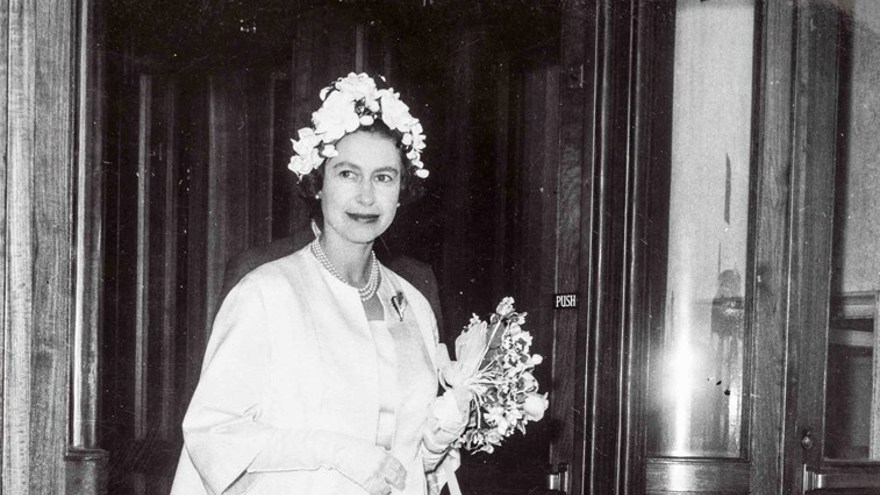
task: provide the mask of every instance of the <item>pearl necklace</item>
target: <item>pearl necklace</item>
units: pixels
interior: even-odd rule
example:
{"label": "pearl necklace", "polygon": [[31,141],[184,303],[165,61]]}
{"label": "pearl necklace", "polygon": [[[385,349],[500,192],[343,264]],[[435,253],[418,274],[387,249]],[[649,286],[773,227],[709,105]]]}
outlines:
{"label": "pearl necklace", "polygon": [[[379,269],[379,265],[374,252],[371,252],[371,264],[370,275],[367,284],[360,288],[357,288],[361,301],[366,301],[372,298],[378,290],[380,278]],[[339,274],[326,255],[317,237],[310,245],[311,252],[327,271],[337,279],[348,285],[352,285],[347,278]]]}

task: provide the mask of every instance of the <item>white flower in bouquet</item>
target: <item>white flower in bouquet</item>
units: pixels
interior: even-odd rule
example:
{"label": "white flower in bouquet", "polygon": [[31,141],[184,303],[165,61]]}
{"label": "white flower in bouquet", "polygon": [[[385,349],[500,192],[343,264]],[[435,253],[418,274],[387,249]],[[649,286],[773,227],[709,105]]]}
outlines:
{"label": "white flower in bouquet", "polygon": [[515,312],[513,298],[505,297],[487,323],[474,315],[466,328],[456,340],[455,347],[457,360],[442,367],[441,377],[447,392],[435,403],[434,413],[440,423],[455,421],[459,413],[458,404],[468,403],[468,424],[461,436],[453,443],[455,447],[464,447],[469,450],[491,452],[517,430],[525,433],[527,423],[542,419],[548,406],[547,395],[538,393],[539,384],[532,372],[543,359],[541,355],[529,353],[533,338],[528,331],[523,330],[526,314]]}

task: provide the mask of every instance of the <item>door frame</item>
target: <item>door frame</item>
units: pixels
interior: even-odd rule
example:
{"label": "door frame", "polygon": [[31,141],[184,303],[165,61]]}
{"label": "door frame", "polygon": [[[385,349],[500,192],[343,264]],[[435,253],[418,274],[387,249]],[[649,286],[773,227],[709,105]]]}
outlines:
{"label": "door frame", "polygon": [[846,11],[835,3],[802,0],[797,21],[797,61],[795,71],[798,90],[794,114],[794,153],[792,175],[792,267],[789,312],[788,345],[786,429],[784,456],[786,493],[808,493],[814,490],[840,488],[876,490],[880,485],[880,464],[876,461],[841,461],[826,459],[825,435],[827,367],[829,346],[832,258],[835,200],[835,177],[840,157],[838,136],[844,112],[839,108],[840,92],[840,61],[848,47],[842,40]]}
{"label": "door frame", "polygon": [[830,234],[830,221],[818,221],[824,210],[803,208],[827,204],[829,192],[811,163],[823,156],[817,149],[809,156],[801,152],[816,126],[808,127],[811,99],[829,88],[815,82],[821,71],[808,63],[817,46],[806,43],[814,0],[757,1],[752,137],[753,196],[749,277],[752,343],[750,373],[746,374],[757,397],[747,412],[751,429],[745,458],[732,462],[648,462],[645,447],[646,330],[652,305],[647,280],[654,252],[642,240],[658,227],[648,220],[654,204],[649,191],[657,185],[657,174],[669,161],[664,143],[670,131],[654,120],[665,111],[661,90],[671,82],[670,65],[662,62],[674,21],[666,17],[676,3],[644,0],[619,1],[572,2],[564,18],[562,43],[563,69],[569,78],[562,92],[561,135],[562,167],[568,158],[580,167],[580,203],[579,294],[586,303],[574,322],[557,318],[557,335],[554,382],[561,383],[567,372],[574,385],[574,400],[554,409],[562,428],[551,448],[551,464],[570,463],[571,484],[567,493],[643,493],[674,466],[697,480],[710,480],[697,489],[743,493],[800,493],[800,435],[796,435],[799,394],[800,329],[821,317],[822,293],[809,293],[823,272],[812,264],[825,248],[815,242]]}

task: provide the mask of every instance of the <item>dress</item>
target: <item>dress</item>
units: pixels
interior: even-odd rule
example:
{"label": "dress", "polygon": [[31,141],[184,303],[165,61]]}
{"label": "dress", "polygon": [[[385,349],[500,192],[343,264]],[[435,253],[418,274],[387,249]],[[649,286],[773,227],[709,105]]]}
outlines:
{"label": "dress", "polygon": [[[437,331],[433,313],[426,299],[408,283],[383,266],[378,296],[384,307],[385,321],[368,322],[357,292],[328,273],[306,248],[264,265],[247,275],[229,294],[218,313],[206,353],[201,377],[183,423],[185,442],[172,490],[173,495],[236,493],[261,494],[322,494],[363,495],[366,491],[338,471],[314,465],[309,452],[322,444],[306,444],[312,432],[328,432],[388,447],[407,469],[406,489],[398,494],[421,495],[428,493],[428,483],[422,466],[421,433],[437,390],[436,363]],[[405,298],[402,322],[390,299],[400,292]],[[442,484],[442,480],[432,480],[431,485]]]}

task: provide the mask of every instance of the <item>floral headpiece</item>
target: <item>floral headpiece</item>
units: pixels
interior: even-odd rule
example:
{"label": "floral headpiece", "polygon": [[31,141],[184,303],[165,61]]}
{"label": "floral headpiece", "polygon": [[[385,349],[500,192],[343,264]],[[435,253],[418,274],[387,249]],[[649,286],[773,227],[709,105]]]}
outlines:
{"label": "floral headpiece", "polygon": [[415,168],[415,176],[425,179],[429,174],[421,160],[421,153],[425,146],[425,138],[421,124],[410,114],[408,106],[401,101],[399,95],[392,88],[378,89],[374,80],[366,74],[351,73],[320,91],[322,105],[312,116],[313,127],[305,127],[298,131],[299,140],[291,139],[294,153],[287,167],[301,178],[320,166],[325,159],[338,155],[334,144],[347,134],[354,132],[360,128],[373,125],[376,120],[382,120],[390,129],[401,133],[400,142],[407,157]]}

